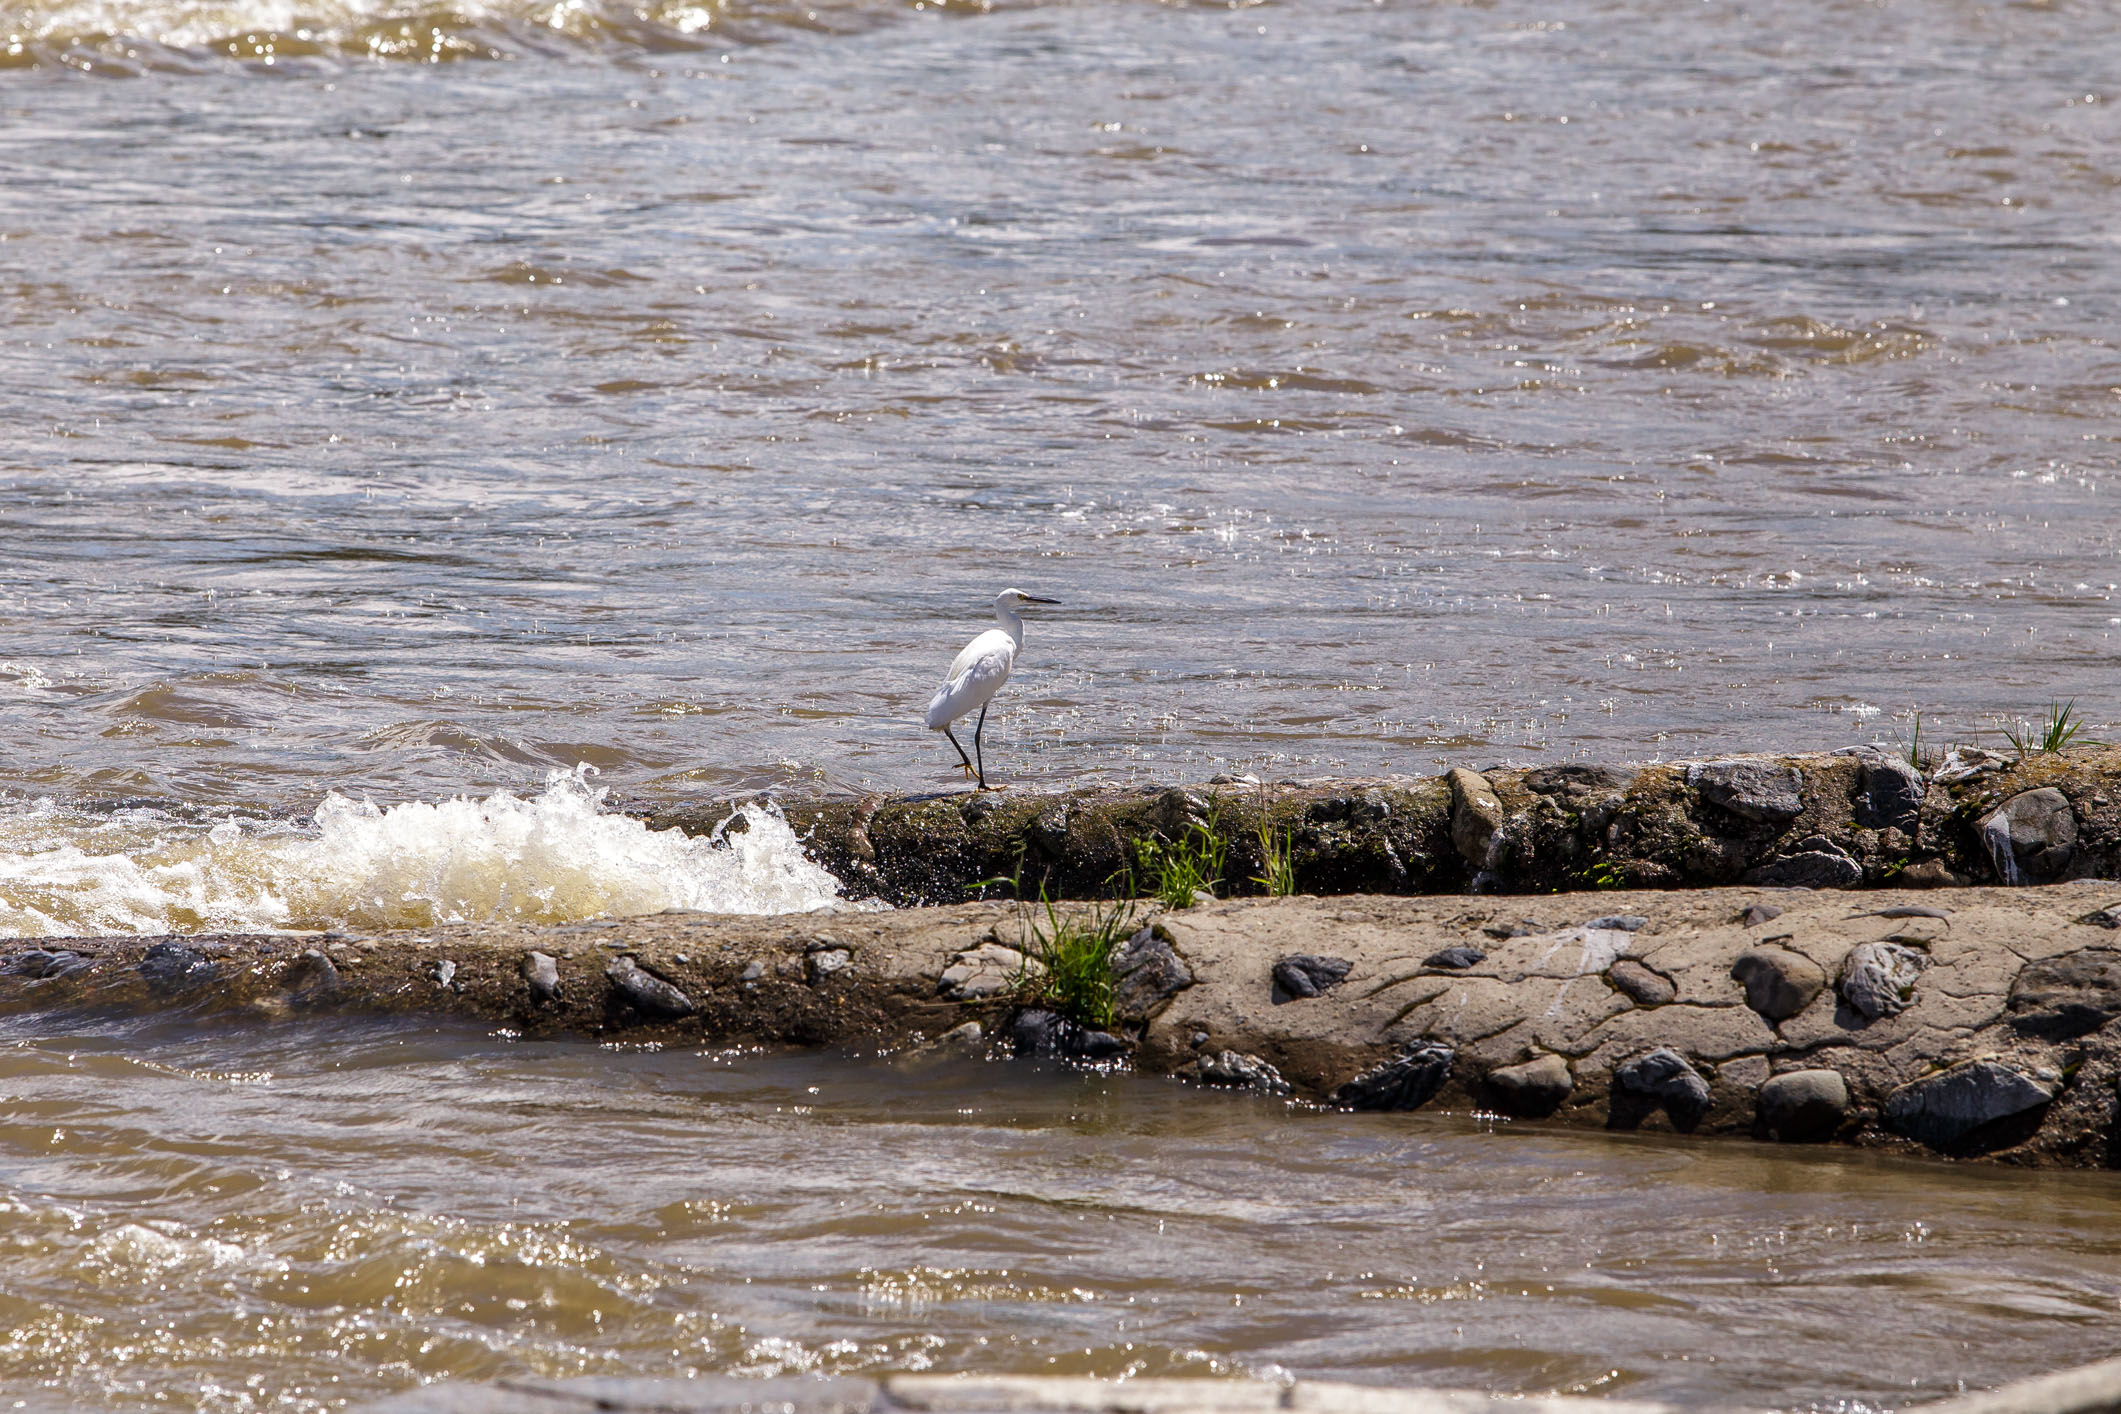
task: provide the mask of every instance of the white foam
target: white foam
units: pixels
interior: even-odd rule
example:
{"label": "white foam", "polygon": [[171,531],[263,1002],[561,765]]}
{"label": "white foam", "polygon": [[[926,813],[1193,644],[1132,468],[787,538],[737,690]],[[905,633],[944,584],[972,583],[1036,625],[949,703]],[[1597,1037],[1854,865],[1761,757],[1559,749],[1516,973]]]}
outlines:
{"label": "white foam", "polygon": [[837,880],[809,859],[784,817],[769,807],[745,805],[710,836],[694,838],[602,810],[604,794],[578,773],[558,772],[540,793],[390,805],[328,794],[308,829],[224,821],[209,831],[182,827],[148,811],[94,817],[41,805],[0,818],[0,933],[28,936],[161,932],[413,928],[469,921],[561,922],[680,909],[755,914],[810,911],[840,903]]}

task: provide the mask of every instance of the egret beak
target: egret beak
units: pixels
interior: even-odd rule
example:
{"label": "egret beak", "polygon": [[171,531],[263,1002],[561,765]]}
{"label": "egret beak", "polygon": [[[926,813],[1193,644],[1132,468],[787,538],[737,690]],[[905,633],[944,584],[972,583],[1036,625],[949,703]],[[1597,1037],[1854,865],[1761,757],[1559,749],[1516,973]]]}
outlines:
{"label": "egret beak", "polygon": [[1056,599],[1025,595],[1022,601],[1028,603],[1053,605],[1061,602]]}

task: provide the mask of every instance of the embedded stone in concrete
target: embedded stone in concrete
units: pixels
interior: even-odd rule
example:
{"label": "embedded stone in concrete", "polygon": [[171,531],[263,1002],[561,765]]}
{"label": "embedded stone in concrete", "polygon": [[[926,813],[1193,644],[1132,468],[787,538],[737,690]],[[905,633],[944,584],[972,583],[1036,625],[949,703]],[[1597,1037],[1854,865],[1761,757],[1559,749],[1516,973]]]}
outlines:
{"label": "embedded stone in concrete", "polygon": [[1416,1109],[1434,1096],[1448,1078],[1457,1052],[1441,1042],[1425,1041],[1412,1046],[1400,1056],[1364,1072],[1339,1087],[1332,1095],[1333,1103],[1350,1109],[1372,1111]]}
{"label": "embedded stone in concrete", "polygon": [[1899,944],[1879,942],[1858,945],[1843,960],[1839,994],[1852,1010],[1871,1020],[1900,1013],[1915,1003],[1917,981],[1930,964],[1929,957]]}
{"label": "embedded stone in concrete", "polygon": [[281,975],[280,981],[298,1005],[316,1005],[329,1001],[338,990],[342,979],[336,966],[328,956],[318,949],[308,949],[294,959]]}
{"label": "embedded stone in concrete", "polygon": [[1609,930],[1629,932],[1639,931],[1648,924],[1648,918],[1643,915],[1618,914],[1620,915],[1604,915],[1589,921],[1581,926],[1587,930]]}
{"label": "embedded stone in concrete", "polygon": [[1480,773],[1464,768],[1454,768],[1447,773],[1446,780],[1452,799],[1450,822],[1452,842],[1464,862],[1476,870],[1490,869],[1505,817],[1501,803],[1486,779]]}
{"label": "embedded stone in concrete", "polygon": [[2058,876],[2071,859],[2078,837],[2078,827],[2069,799],[2059,789],[2044,787],[2015,794],[1979,822],[1980,835],[2003,882],[2012,885],[2045,882]]}
{"label": "embedded stone in concrete", "polygon": [[[458,968],[454,960],[445,958],[435,961],[429,974],[438,986],[448,988],[453,984]],[[318,957],[324,957],[319,952]],[[327,957],[326,964],[330,963]]]}
{"label": "embedded stone in concrete", "polygon": [[1887,1124],[1899,1133],[1938,1150],[1997,1147],[2027,1138],[2054,1094],[2053,1088],[1997,1061],[1985,1059],[1967,1062],[1902,1086],[1889,1094],[1882,1111]]}
{"label": "embedded stone in concrete", "polygon": [[1180,1071],[1204,1085],[1253,1090],[1272,1095],[1287,1095],[1292,1088],[1275,1067],[1255,1055],[1228,1050],[1222,1050],[1191,1063]]}
{"label": "embedded stone in concrete", "polygon": [[619,957],[606,968],[606,976],[619,996],[632,1007],[651,1016],[668,1018],[689,1015],[697,1010],[690,997],[671,983],[643,969],[631,957]]}
{"label": "embedded stone in concrete", "polygon": [[1831,1138],[1836,1133],[1849,1106],[1847,1083],[1838,1072],[1827,1069],[1808,1069],[1783,1073],[1764,1082],[1757,1094],[1757,1127],[1766,1138],[1786,1142],[1818,1142]]}
{"label": "embedded stone in concrete", "polygon": [[1499,1068],[1488,1073],[1487,1079],[1499,1102],[1510,1114],[1525,1118],[1542,1118],[1554,1112],[1573,1090],[1574,1081],[1565,1058],[1556,1054],[1547,1054],[1522,1064]]}
{"label": "embedded stone in concrete", "polygon": [[1802,955],[1780,947],[1766,946],[1748,950],[1734,961],[1729,974],[1744,987],[1747,1003],[1754,1011],[1773,1024],[1802,1012],[1824,989],[1827,979],[1821,967]]}
{"label": "embedded stone in concrete", "polygon": [[204,954],[182,943],[162,942],[150,948],[137,969],[155,991],[167,993],[182,990],[211,981],[219,973],[216,964]]}
{"label": "embedded stone in concrete", "polygon": [[1486,954],[1478,949],[1461,945],[1442,949],[1427,956],[1424,960],[1424,966],[1449,970],[1461,970],[1472,967],[1485,960]]}
{"label": "embedded stone in concrete", "polygon": [[[1711,1096],[1707,1082],[1681,1055],[1667,1047],[1659,1047],[1616,1068],[1613,1077],[1616,1088],[1640,1100],[1662,1107],[1677,1128],[1687,1132],[1697,1125],[1710,1106]],[[1616,1105],[1616,1120],[1622,1117]]]}
{"label": "embedded stone in concrete", "polygon": [[2008,1021],[2018,1032],[2051,1040],[2073,1039],[2098,1029],[2121,1014],[2121,951],[2111,947],[2092,947],[2029,963],[2012,983],[2007,1002]]}
{"label": "embedded stone in concrete", "polygon": [[1743,910],[1739,918],[1742,925],[1748,928],[1755,927],[1780,917],[1785,911],[1781,906],[1763,903],[1754,903]]}
{"label": "embedded stone in concrete", "polygon": [[2076,923],[2105,928],[2110,930],[2121,929],[2121,903],[2116,903],[2084,914],[2075,919]]}
{"label": "embedded stone in concrete", "polygon": [[990,942],[958,953],[939,978],[939,993],[949,1000],[967,1002],[984,1000],[1010,991],[1023,981],[1043,975],[1043,966],[1016,949]]}
{"label": "embedded stone in concrete", "polygon": [[1673,1001],[1678,992],[1671,979],[1635,959],[1620,959],[1607,970],[1606,976],[1613,985],[1641,1006],[1660,1006]]}
{"label": "embedded stone in concrete", "polygon": [[1688,768],[1687,779],[1708,803],[1746,819],[1771,824],[1784,824],[1802,813],[1802,777],[1796,769],[1759,762],[1698,763]]}
{"label": "embedded stone in concrete", "polygon": [[1098,1062],[1114,1059],[1127,1051],[1126,1042],[1108,1032],[1089,1029],[1057,1013],[1042,1009],[1027,1009],[1018,1013],[1011,1025],[1011,1041],[1017,1056],[1038,1059],[1060,1059]]}
{"label": "embedded stone in concrete", "polygon": [[1921,774],[1905,761],[1889,756],[1867,756],[1860,772],[1860,792],[1855,811],[1856,822],[1862,827],[1874,829],[1895,828],[1912,837],[1916,832],[1927,786]]}
{"label": "embedded stone in concrete", "polygon": [[1791,849],[1744,874],[1744,882],[1766,886],[1820,889],[1848,887],[1862,881],[1862,865],[1837,844],[1823,836],[1814,835],[1799,841]]}
{"label": "embedded stone in concrete", "polygon": [[812,985],[820,983],[850,967],[853,960],[852,951],[846,947],[828,943],[822,946],[814,944],[806,950],[805,959],[806,976]]}
{"label": "embedded stone in concrete", "polygon": [[534,1003],[542,1005],[557,998],[559,991],[559,980],[555,958],[541,951],[530,951],[524,955],[521,965],[521,973],[527,985]]}
{"label": "embedded stone in concrete", "polygon": [[1352,963],[1344,958],[1311,954],[1289,954],[1278,959],[1272,967],[1272,981],[1281,994],[1277,1001],[1315,998],[1343,983],[1352,969]]}
{"label": "embedded stone in concrete", "polygon": [[1533,919],[1525,918],[1512,923],[1495,922],[1485,925],[1480,931],[1486,935],[1499,941],[1505,941],[1511,938],[1534,935],[1540,931],[1539,925]]}
{"label": "embedded stone in concrete", "polygon": [[1114,1008],[1121,1020],[1138,1026],[1159,1011],[1170,998],[1195,984],[1193,974],[1164,933],[1153,924],[1136,931],[1115,954],[1109,967],[1115,980]]}

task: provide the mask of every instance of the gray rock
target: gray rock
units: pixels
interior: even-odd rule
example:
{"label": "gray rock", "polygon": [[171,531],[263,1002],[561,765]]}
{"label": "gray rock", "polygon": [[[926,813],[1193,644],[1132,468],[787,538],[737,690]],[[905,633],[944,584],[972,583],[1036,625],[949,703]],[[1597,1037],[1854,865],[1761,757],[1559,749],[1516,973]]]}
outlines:
{"label": "gray rock", "polygon": [[1639,1004],[1646,1006],[1658,1006],[1671,1002],[1676,996],[1676,986],[1669,978],[1636,959],[1620,959],[1607,970],[1607,978],[1614,986]]}
{"label": "gray rock", "polygon": [[2121,1014],[2121,951],[2111,947],[2089,947],[2025,965],[2011,986],[2007,1003],[2007,1020],[2018,1032],[2051,1040],[2071,1039],[2097,1030]]}
{"label": "gray rock", "polygon": [[1175,950],[1169,937],[1153,924],[1138,930],[1116,951],[1109,966],[1114,980],[1114,1011],[1126,1024],[1138,1026],[1152,1018],[1173,996],[1195,984],[1191,970]]}
{"label": "gray rock", "polygon": [[1484,934],[1499,941],[1518,937],[1536,935],[1540,930],[1540,925],[1532,919],[1525,918],[1512,923],[1491,923],[1480,929]]}
{"label": "gray rock", "polygon": [[738,982],[747,983],[755,982],[765,977],[766,969],[764,962],[758,959],[752,959],[744,968],[739,975]]}
{"label": "gray rock", "polygon": [[939,980],[939,993],[949,1000],[964,1002],[982,1001],[1014,990],[1020,984],[1044,976],[1043,966],[1019,951],[997,943],[989,942],[958,953],[950,966],[943,971]]}
{"label": "gray rock", "polygon": [[2112,904],[2077,917],[2074,921],[2078,924],[2105,928],[2110,930],[2121,929],[2121,904]]}
{"label": "gray rock", "polygon": [[1455,1058],[1454,1049],[1439,1042],[1418,1042],[1400,1056],[1364,1072],[1338,1088],[1332,1096],[1333,1103],[1351,1109],[1372,1111],[1414,1109],[1432,1099],[1448,1078]]}
{"label": "gray rock", "polygon": [[1526,1118],[1542,1118],[1553,1113],[1574,1089],[1574,1081],[1566,1061],[1561,1055],[1547,1054],[1521,1064],[1499,1068],[1488,1073],[1487,1080],[1503,1108],[1513,1115]]}
{"label": "gray rock", "polygon": [[534,1004],[543,1005],[555,1000],[559,993],[559,979],[555,957],[540,951],[531,951],[524,954],[519,971],[527,985]]}
{"label": "gray rock", "polygon": [[155,991],[165,993],[179,991],[211,981],[219,972],[218,966],[204,954],[184,944],[173,942],[161,942],[150,948],[137,969]]}
{"label": "gray rock", "polygon": [[37,980],[49,980],[75,975],[88,969],[91,965],[89,960],[73,950],[63,949],[48,950],[33,948],[12,956],[0,972]]}
{"label": "gray rock", "polygon": [[1764,1137],[1783,1142],[1818,1142],[1831,1138],[1839,1128],[1850,1102],[1846,1083],[1840,1074],[1830,1069],[1808,1069],[1777,1074],[1762,1085],[1757,1096],[1757,1125]]}
{"label": "gray rock", "polygon": [[1011,1023],[1011,1043],[1017,1055],[1025,1058],[1101,1061],[1117,1058],[1126,1052],[1126,1042],[1108,1032],[1091,1030],[1055,1012],[1033,1008],[1019,1012]]}
{"label": "gray rock", "polygon": [[1247,1089],[1274,1095],[1289,1094],[1291,1087],[1275,1067],[1256,1056],[1222,1049],[1210,1056],[1203,1056],[1185,1069],[1200,1083],[1212,1086]]}
{"label": "gray rock", "polygon": [[1749,871],[1743,876],[1745,882],[1772,887],[1827,888],[1846,888],[1862,880],[1861,864],[1837,844],[1823,836],[1807,836],[1770,861]]}
{"label": "gray rock", "polygon": [[342,979],[337,967],[323,951],[313,948],[306,950],[290,961],[279,977],[279,983],[290,995],[296,1006],[311,1007],[328,1003],[340,989]]}
{"label": "gray rock", "polygon": [[434,963],[431,973],[432,979],[440,986],[446,988],[452,986],[457,970],[457,964],[451,959],[441,959]]}
{"label": "gray rock", "polygon": [[1588,930],[1607,930],[1633,932],[1638,931],[1648,924],[1648,917],[1639,915],[1604,915],[1581,925]]}
{"label": "gray rock", "polygon": [[910,1047],[903,1055],[904,1060],[917,1063],[984,1057],[986,1036],[984,1029],[979,1021],[967,1021],[932,1039]]}
{"label": "gray rock", "polygon": [[1933,1148],[1949,1151],[1992,1147],[2026,1138],[2055,1094],[2053,1088],[1995,1060],[1972,1060],[1900,1087],[1889,1094],[1882,1109],[1887,1124],[1898,1132]]}
{"label": "gray rock", "polygon": [[1824,990],[1827,981],[1824,971],[1807,957],[1780,947],[1766,946],[1746,951],[1735,960],[1729,974],[1744,987],[1748,1006],[1771,1023],[1778,1023],[1798,1014]]}
{"label": "gray rock", "polygon": [[1930,964],[1928,956],[1898,944],[1881,942],[1858,945],[1845,957],[1841,971],[1840,994],[1849,1007],[1869,1020],[1897,1014],[1914,1004],[1917,981]]}
{"label": "gray rock", "polygon": [[1476,870],[1491,868],[1505,818],[1500,801],[1486,779],[1480,773],[1464,768],[1454,768],[1447,773],[1446,780],[1452,799],[1450,818],[1452,843],[1465,863]]}
{"label": "gray rock", "polygon": [[1738,761],[1698,764],[1688,767],[1687,779],[1708,803],[1751,821],[1784,825],[1802,812],[1802,777],[1796,769],[1759,762]]}
{"label": "gray rock", "polygon": [[1290,954],[1277,959],[1272,969],[1272,981],[1279,994],[1275,1001],[1315,998],[1341,985],[1353,969],[1350,960],[1337,957],[1306,954]]}
{"label": "gray rock", "polygon": [[1741,924],[1748,928],[1759,926],[1780,917],[1785,911],[1781,906],[1763,903],[1754,903],[1743,910],[1739,917]]}
{"label": "gray rock", "polygon": [[1890,756],[1867,756],[1859,774],[1860,794],[1854,815],[1859,825],[1872,829],[1895,828],[1910,836],[1916,833],[1919,816],[1927,788],[1921,774],[1906,762]]}
{"label": "gray rock", "polygon": [[606,975],[621,998],[635,1009],[652,1017],[672,1018],[693,1014],[697,1009],[695,1003],[686,993],[667,981],[641,968],[632,957],[619,957],[606,968]]}
{"label": "gray rock", "polygon": [[1711,1098],[1709,1085],[1683,1057],[1670,1048],[1661,1047],[1625,1063],[1615,1069],[1613,1079],[1618,1089],[1641,1100],[1662,1106],[1676,1127],[1684,1131],[1691,1130],[1707,1112]]}
{"label": "gray rock", "polygon": [[1431,954],[1424,959],[1424,966],[1449,970],[1458,970],[1471,967],[1485,960],[1486,954],[1475,948],[1461,945],[1443,949]]}
{"label": "gray rock", "polygon": [[2016,793],[1979,822],[1979,830],[2000,878],[2008,885],[2045,882],[2057,877],[2070,861],[2078,835],[2078,827],[2068,798],[2059,789],[2045,787]]}
{"label": "gray rock", "polygon": [[820,947],[814,947],[806,953],[805,964],[808,981],[814,985],[851,966],[853,958],[852,950],[843,946],[827,945]]}

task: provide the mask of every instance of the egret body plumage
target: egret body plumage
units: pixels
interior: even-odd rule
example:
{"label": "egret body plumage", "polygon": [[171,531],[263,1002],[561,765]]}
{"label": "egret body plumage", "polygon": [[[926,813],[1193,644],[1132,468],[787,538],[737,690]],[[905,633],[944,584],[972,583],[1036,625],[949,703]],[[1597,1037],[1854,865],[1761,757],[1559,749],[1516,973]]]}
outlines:
{"label": "egret body plumage", "polygon": [[[992,605],[999,627],[978,634],[956,657],[925,711],[926,727],[943,732],[957,750],[967,774],[977,777],[979,789],[985,790],[982,737],[987,705],[1010,675],[1016,655],[1021,650],[1024,624],[1016,609],[1022,604],[1053,604],[1057,600],[1035,597],[1013,588],[999,594]],[[976,709],[980,712],[975,729],[975,753],[969,758],[949,727]]]}

